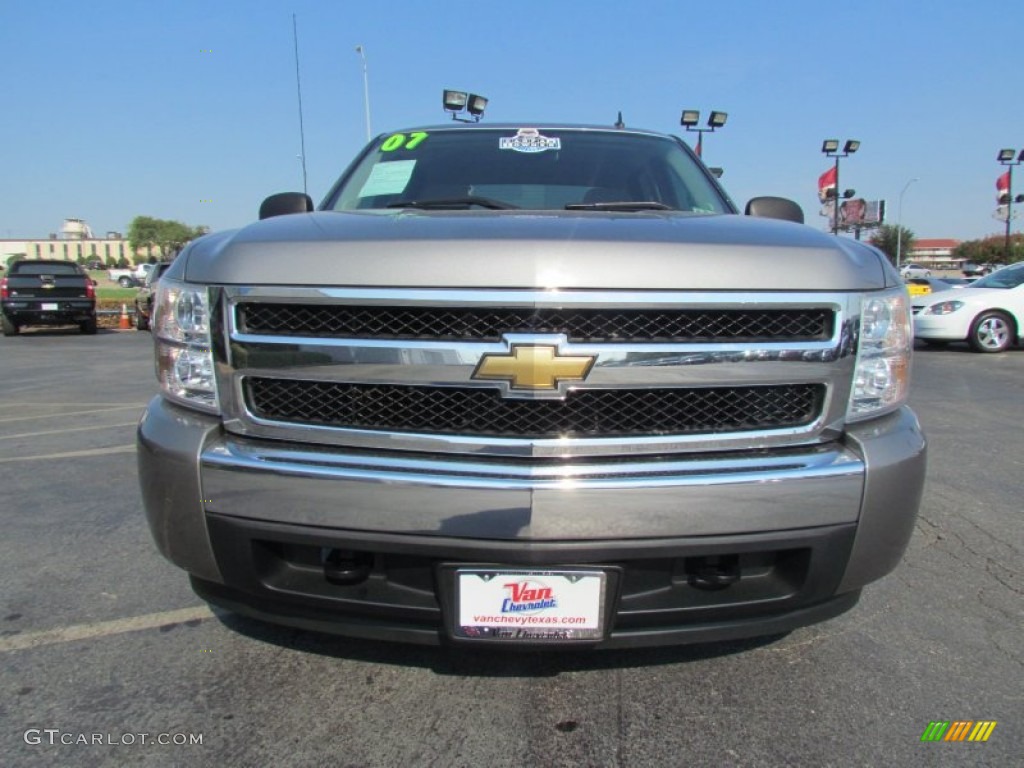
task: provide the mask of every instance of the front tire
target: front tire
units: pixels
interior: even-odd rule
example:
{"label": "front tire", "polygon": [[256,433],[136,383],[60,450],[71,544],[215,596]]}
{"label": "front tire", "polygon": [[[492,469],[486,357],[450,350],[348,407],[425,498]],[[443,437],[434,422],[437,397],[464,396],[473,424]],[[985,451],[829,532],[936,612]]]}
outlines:
{"label": "front tire", "polygon": [[2,316],[2,332],[5,337],[18,335],[20,328],[6,316]]}
{"label": "front tire", "polygon": [[992,353],[1003,352],[1012,344],[1015,334],[1014,322],[1005,313],[997,311],[987,311],[977,317],[971,327],[968,339],[971,347],[977,352]]}
{"label": "front tire", "polygon": [[118,280],[119,285],[123,288],[129,288],[134,285],[134,281],[131,277],[123,276]]}

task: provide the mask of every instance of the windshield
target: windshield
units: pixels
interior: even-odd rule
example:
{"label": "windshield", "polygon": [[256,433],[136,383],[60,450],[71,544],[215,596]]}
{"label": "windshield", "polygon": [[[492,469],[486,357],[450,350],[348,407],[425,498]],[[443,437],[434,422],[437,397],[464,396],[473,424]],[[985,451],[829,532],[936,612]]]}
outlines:
{"label": "windshield", "polygon": [[1024,261],[998,270],[985,277],[978,280],[972,283],[970,287],[977,288],[996,288],[1009,289],[1019,287],[1024,281]]}
{"label": "windshield", "polygon": [[671,137],[608,130],[473,128],[394,133],[381,139],[338,183],[323,207],[329,210],[354,210],[404,207],[465,209],[474,207],[540,210],[572,209],[587,210],[634,210],[667,209],[707,214],[733,212],[699,164]]}

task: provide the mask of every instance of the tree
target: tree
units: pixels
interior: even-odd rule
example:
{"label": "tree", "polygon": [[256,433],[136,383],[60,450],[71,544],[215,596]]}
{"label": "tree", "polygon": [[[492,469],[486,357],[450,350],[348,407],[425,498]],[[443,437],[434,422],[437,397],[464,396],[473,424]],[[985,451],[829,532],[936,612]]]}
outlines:
{"label": "tree", "polygon": [[1024,260],[1024,234],[1011,234],[1010,241],[1011,250],[1008,261],[1006,251],[1006,241],[1004,235],[994,235],[981,239],[962,242],[953,250],[953,256],[962,261],[968,261],[977,264],[997,264],[1012,263]]}
{"label": "tree", "polygon": [[146,216],[136,216],[128,227],[128,241],[134,253],[146,248],[151,262],[153,248],[158,246],[164,258],[171,258],[177,255],[187,242],[209,231],[205,226],[192,227],[175,220],[164,220]]}
{"label": "tree", "polygon": [[905,261],[916,241],[916,235],[906,227],[891,225],[881,225],[870,238],[870,243],[884,252],[895,266],[897,253],[897,243],[899,242],[900,261]]}
{"label": "tree", "polygon": [[176,256],[189,241],[205,233],[205,227],[190,227],[178,221],[166,221],[161,223],[158,236],[157,243],[165,258],[172,255]]}
{"label": "tree", "polygon": [[128,242],[134,254],[144,248],[151,253],[152,247],[156,245],[161,224],[161,220],[146,216],[136,216],[129,225],[128,232]]}

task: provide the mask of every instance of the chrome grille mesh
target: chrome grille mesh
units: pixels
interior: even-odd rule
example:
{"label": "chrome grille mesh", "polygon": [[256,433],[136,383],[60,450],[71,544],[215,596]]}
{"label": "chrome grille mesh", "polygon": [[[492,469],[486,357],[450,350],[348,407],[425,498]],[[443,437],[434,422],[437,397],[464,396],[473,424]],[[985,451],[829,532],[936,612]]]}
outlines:
{"label": "chrome grille mesh", "polygon": [[247,377],[244,389],[248,407],[259,418],[278,422],[381,431],[528,438],[653,436],[671,434],[699,434],[791,428],[808,425],[820,415],[825,391],[821,384],[630,390],[585,390],[570,392],[565,400],[525,400],[503,399],[496,390],[444,387],[418,387]]}
{"label": "chrome grille mesh", "polygon": [[824,308],[746,309],[594,309],[417,307],[241,302],[237,307],[237,325],[242,332],[251,334],[337,338],[454,341],[498,341],[504,333],[564,333],[574,343],[777,342],[824,341],[833,333],[833,312]]}

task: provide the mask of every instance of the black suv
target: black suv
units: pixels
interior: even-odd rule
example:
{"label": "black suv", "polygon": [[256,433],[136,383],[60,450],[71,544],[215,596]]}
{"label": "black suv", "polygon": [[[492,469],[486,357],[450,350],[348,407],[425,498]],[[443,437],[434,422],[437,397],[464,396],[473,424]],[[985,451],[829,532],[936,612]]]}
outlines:
{"label": "black suv", "polygon": [[4,336],[14,336],[25,326],[78,325],[82,333],[95,334],[97,330],[95,284],[80,265],[70,262],[55,260],[20,260],[12,263],[6,276],[0,280],[0,300],[2,304],[2,331]]}

